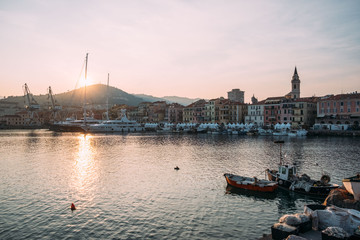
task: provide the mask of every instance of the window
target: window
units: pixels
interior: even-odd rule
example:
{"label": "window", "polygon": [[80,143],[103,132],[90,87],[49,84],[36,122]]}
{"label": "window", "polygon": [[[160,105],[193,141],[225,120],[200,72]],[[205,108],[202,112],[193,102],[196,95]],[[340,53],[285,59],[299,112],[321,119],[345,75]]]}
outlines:
{"label": "window", "polygon": [[294,84],[294,89],[296,89],[296,84]]}
{"label": "window", "polygon": [[344,104],[344,102],[340,102],[340,106],[343,106]]}
{"label": "window", "polygon": [[288,120],[287,119],[287,117],[284,117],[284,121]]}

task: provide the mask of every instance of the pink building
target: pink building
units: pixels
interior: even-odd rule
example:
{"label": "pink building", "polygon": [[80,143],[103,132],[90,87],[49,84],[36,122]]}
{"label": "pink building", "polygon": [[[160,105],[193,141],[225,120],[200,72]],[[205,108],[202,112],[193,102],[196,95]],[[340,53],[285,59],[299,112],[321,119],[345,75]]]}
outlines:
{"label": "pink building", "polygon": [[318,101],[317,106],[317,118],[318,116],[317,123],[334,124],[350,124],[359,125],[360,113],[360,93],[354,92],[355,93],[346,94],[332,95],[323,97]]}

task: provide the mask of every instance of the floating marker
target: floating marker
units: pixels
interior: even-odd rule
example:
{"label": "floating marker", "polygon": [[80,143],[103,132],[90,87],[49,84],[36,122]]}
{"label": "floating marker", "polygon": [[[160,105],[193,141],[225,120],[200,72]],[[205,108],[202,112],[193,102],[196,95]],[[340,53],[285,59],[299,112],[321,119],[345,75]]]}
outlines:
{"label": "floating marker", "polygon": [[76,208],[73,202],[71,205],[71,210],[73,210],[71,211],[76,210]]}

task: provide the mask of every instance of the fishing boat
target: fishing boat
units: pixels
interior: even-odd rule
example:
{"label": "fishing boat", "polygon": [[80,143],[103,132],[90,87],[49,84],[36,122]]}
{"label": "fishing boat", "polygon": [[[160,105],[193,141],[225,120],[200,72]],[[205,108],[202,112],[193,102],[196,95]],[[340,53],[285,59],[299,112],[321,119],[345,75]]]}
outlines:
{"label": "fishing boat", "polygon": [[304,174],[300,176],[298,175],[296,164],[289,164],[284,162],[282,157],[281,146],[285,141],[276,141],[275,143],[280,144],[280,161],[278,170],[273,170],[265,169],[269,180],[278,182],[279,187],[287,190],[309,195],[325,198],[330,192],[330,191],[339,187],[337,184],[330,184],[330,176],[326,175],[323,175],[320,180],[315,180],[311,179],[308,175]]}
{"label": "fishing boat", "polygon": [[343,184],[347,191],[353,195],[355,200],[358,201],[360,200],[360,174],[357,174],[357,175],[353,177],[345,178],[342,180]]}
{"label": "fishing boat", "polygon": [[261,180],[254,177],[253,178],[236,175],[228,173],[225,173],[224,176],[228,184],[229,185],[233,187],[241,189],[245,189],[253,191],[266,192],[274,192],[278,187],[278,183],[274,181]]}

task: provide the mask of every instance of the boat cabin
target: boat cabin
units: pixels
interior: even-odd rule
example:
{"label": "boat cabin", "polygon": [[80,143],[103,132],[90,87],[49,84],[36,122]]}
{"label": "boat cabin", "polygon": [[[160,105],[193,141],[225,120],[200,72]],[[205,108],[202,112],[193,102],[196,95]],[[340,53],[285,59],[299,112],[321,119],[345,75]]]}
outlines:
{"label": "boat cabin", "polygon": [[279,168],[278,175],[279,179],[288,180],[290,176],[296,175],[297,171],[296,173],[296,167],[292,165],[280,165]]}

